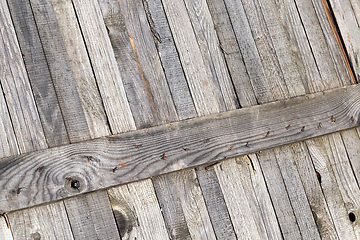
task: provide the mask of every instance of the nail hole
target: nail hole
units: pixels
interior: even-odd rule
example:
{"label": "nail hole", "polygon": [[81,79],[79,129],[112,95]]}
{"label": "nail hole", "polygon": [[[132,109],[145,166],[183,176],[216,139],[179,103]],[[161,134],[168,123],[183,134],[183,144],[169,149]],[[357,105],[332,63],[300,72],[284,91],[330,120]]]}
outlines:
{"label": "nail hole", "polygon": [[356,218],[354,213],[349,213],[349,218],[351,222],[355,222]]}
{"label": "nail hole", "polygon": [[80,182],[77,180],[71,180],[71,188],[75,189],[79,189],[80,187]]}

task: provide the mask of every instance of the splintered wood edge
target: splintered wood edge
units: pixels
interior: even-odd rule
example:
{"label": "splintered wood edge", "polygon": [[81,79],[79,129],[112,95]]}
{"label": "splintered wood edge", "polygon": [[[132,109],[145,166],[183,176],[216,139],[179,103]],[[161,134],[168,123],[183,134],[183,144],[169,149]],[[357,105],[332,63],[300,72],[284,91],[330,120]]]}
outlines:
{"label": "splintered wood edge", "polygon": [[6,158],[0,159],[0,213],[16,210],[88,192],[106,188],[159,175],[202,164],[213,164],[226,158],[242,155],[335,132],[360,125],[360,84],[270,103],[221,113],[155,127],[62,146]]}

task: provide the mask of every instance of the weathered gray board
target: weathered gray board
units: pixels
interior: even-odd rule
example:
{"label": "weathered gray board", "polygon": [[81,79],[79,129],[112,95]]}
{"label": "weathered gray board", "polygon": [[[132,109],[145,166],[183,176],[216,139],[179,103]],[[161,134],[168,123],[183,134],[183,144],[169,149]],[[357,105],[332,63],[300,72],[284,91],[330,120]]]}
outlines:
{"label": "weathered gray board", "polygon": [[245,154],[346,129],[360,125],[360,85],[351,86],[290,99],[198,118],[88,141],[53,148],[13,157],[5,158],[0,161],[0,186],[3,191],[0,197],[0,213],[14,210],[86,192],[100,189],[131,181],[142,179],[196,165],[213,162],[228,157]]}

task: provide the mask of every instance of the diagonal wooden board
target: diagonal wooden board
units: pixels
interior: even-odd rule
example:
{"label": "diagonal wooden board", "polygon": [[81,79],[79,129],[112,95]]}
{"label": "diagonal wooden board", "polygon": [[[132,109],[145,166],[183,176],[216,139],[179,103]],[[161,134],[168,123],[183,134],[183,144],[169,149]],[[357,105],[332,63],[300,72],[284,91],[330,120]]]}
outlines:
{"label": "diagonal wooden board", "polygon": [[0,161],[0,213],[11,211],[55,200],[128,182],[146,178],[202,164],[215,162],[226,158],[249,153],[331,133],[360,125],[360,84],[333,90],[270,103],[221,113],[155,127],[48,149],[2,159]]}

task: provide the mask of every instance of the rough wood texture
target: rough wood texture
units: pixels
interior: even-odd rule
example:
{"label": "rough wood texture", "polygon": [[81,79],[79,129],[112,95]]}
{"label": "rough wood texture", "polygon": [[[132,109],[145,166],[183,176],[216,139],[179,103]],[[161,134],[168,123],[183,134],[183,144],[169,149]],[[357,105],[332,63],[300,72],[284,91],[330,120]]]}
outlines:
{"label": "rough wood texture", "polygon": [[112,207],[116,218],[118,227],[122,240],[133,239],[169,239],[168,233],[167,233],[163,217],[162,217],[159,205],[156,198],[151,180],[149,179],[121,186],[108,190]]}
{"label": "rough wood texture", "polygon": [[134,121],[125,92],[122,80],[111,45],[98,2],[94,0],[74,0],[73,2],[84,38],[98,85],[104,105],[106,114],[108,118],[111,130],[113,134],[120,133],[126,131],[135,130],[135,125]]}
{"label": "rough wood texture", "polygon": [[21,153],[43,149],[47,147],[47,145],[38,112],[36,106],[34,98],[26,71],[16,36],[9,10],[5,0],[0,0],[0,24],[1,28],[0,55],[2,62],[0,69],[0,82],[5,98],[7,107],[10,115],[16,138],[18,142],[19,149]]}
{"label": "rough wood texture", "polygon": [[11,229],[14,239],[14,240],[21,239],[59,239],[70,240],[74,239],[69,224],[64,207],[63,202],[59,202],[43,206],[10,213],[7,215],[11,223]]}
{"label": "rough wood texture", "polygon": [[223,52],[230,75],[236,91],[237,96],[242,107],[248,107],[256,104],[256,100],[247,70],[245,66],[244,60],[239,48],[237,40],[230,21],[226,7],[223,1],[213,0],[208,0],[207,2],[212,18],[217,35],[219,39],[220,48]]}
{"label": "rough wood texture", "polygon": [[75,239],[116,239],[120,240],[119,233],[115,221],[113,213],[111,209],[110,203],[107,191],[100,191],[102,192],[91,193],[72,198],[65,201],[65,207],[68,214],[73,234]]}
{"label": "rough wood texture", "polygon": [[18,1],[10,0],[8,2],[12,18],[23,57],[39,113],[42,125],[48,146],[51,147],[69,143],[67,132],[56,94],[53,84],[50,72],[40,39],[35,21],[30,4],[28,0],[22,0]]}
{"label": "rough wood texture", "polygon": [[180,120],[196,117],[197,116],[194,104],[187,81],[186,82],[185,74],[183,70],[170,28],[169,24],[167,20],[161,0],[143,0],[145,11],[147,13],[148,21],[152,21],[154,25],[151,31],[155,31],[160,38],[155,40],[160,59],[161,60],[175,106]]}
{"label": "rough wood texture", "polygon": [[165,76],[155,44],[154,40],[141,0],[121,0],[120,4],[124,19],[125,24],[128,31],[129,36],[144,87],[144,91],[148,98],[153,116],[152,120],[155,125],[160,125],[178,120],[177,114]]}
{"label": "rough wood texture", "polygon": [[[13,240],[13,238],[8,221],[6,216],[2,216],[0,218],[0,235],[1,239],[6,240]],[[6,217],[6,220],[5,218]]]}
{"label": "rough wood texture", "polygon": [[76,87],[79,96],[86,120],[88,129],[91,138],[95,138],[110,134],[109,128],[107,124],[107,120],[105,115],[103,106],[91,67],[89,59],[81,33],[73,7],[71,0],[51,0],[53,11],[56,17],[60,35],[63,41],[69,64]]}
{"label": "rough wood texture", "polygon": [[[79,193],[111,186],[130,181],[222,159],[226,157],[244,154],[301,140],[326,134],[359,125],[360,101],[359,91],[360,85],[346,87],[322,93],[318,93],[296,98],[228,112],[216,115],[212,115],[166,125],[75,144],[68,145],[19,156],[2,159],[0,163],[0,185],[8,192],[1,196],[0,205],[1,212],[17,209],[27,206],[61,198]],[[73,192],[70,187],[72,180],[80,181],[80,187]],[[13,190],[26,185],[23,194],[15,194]],[[42,186],[52,186],[48,188],[39,188],[37,179],[42,179]],[[114,168],[118,165],[123,166],[113,172]],[[322,127],[318,129],[318,122],[322,122]],[[44,167],[40,173],[36,170],[40,167]],[[146,153],[152,152],[151,157]],[[289,130],[285,128],[290,124]],[[184,148],[191,149],[186,152]],[[336,121],[332,122],[332,116]]]}

